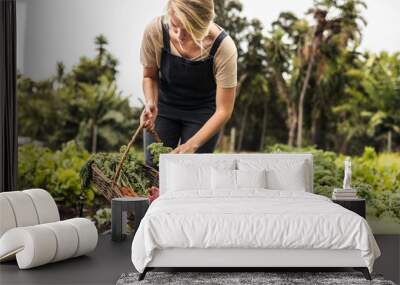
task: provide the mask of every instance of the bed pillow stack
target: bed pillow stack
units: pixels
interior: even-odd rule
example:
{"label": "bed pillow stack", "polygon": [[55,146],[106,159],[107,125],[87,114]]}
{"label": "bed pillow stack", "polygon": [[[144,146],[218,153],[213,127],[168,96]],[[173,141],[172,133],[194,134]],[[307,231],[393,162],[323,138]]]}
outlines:
{"label": "bed pillow stack", "polygon": [[195,161],[180,160],[168,163],[167,169],[168,173],[167,187],[167,191],[173,191],[175,192],[197,190],[204,193],[211,191],[226,191],[228,192],[248,188],[267,188],[267,173],[266,169],[256,170],[252,169],[248,170],[244,170],[236,169],[237,160],[218,161],[205,163],[201,161]]}
{"label": "bed pillow stack", "polygon": [[304,160],[282,159],[271,160],[248,158],[232,160],[205,161],[199,160],[178,160],[168,163],[167,170],[168,174],[167,187],[167,191],[185,191],[189,190],[210,191],[221,191],[226,192],[244,189],[260,189],[277,190],[300,191],[306,191],[307,186],[310,181],[307,181],[307,165]]}

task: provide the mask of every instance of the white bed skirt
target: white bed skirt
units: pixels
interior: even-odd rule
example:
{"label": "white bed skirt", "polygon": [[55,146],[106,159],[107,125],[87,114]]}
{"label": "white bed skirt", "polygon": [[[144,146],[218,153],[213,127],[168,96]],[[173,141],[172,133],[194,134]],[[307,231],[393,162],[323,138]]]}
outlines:
{"label": "white bed skirt", "polygon": [[169,248],[171,249],[155,250],[153,259],[146,267],[367,267],[366,262],[362,259],[360,250],[339,250],[317,249],[217,249]]}

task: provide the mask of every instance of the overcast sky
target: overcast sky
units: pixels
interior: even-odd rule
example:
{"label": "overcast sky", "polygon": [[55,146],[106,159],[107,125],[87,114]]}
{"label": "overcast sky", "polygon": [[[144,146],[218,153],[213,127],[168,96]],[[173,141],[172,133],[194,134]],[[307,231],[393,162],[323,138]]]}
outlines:
{"label": "overcast sky", "polygon": [[[21,72],[35,80],[43,79],[55,73],[55,66],[57,61],[63,61],[68,70],[78,62],[80,56],[94,56],[94,37],[102,32],[110,42],[109,49],[119,60],[118,86],[123,92],[124,96],[129,96],[133,104],[138,104],[137,97],[142,97],[141,84],[141,73],[142,69],[139,60],[139,53],[141,40],[144,27],[151,19],[163,13],[167,0],[17,0],[18,35],[17,40],[17,56],[18,68]],[[400,51],[400,0],[367,0],[368,9],[364,12],[364,16],[368,22],[368,26],[364,28],[363,36],[362,49],[377,52],[384,50],[391,52]],[[250,18],[259,18],[269,30],[270,25],[282,11],[291,11],[300,16],[312,6],[313,0],[242,0],[245,15]]]}

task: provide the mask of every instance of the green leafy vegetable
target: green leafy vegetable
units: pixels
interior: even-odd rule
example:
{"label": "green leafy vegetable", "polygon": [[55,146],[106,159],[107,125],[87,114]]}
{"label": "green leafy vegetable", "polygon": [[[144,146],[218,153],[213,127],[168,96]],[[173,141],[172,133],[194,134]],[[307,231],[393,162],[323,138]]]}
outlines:
{"label": "green leafy vegetable", "polygon": [[160,154],[170,153],[173,149],[171,147],[167,147],[162,144],[164,143],[151,143],[147,148],[149,151],[153,156],[153,164],[157,166],[158,168]]}
{"label": "green leafy vegetable", "polygon": [[[156,170],[148,166],[142,161],[134,150],[130,150],[125,161],[118,179],[117,184],[123,187],[127,187],[133,190],[138,194],[147,196],[147,192],[150,187],[154,186],[158,187],[158,179],[155,179],[153,174]],[[89,159],[81,169],[80,174],[82,181],[82,187],[86,188],[91,185],[92,175],[92,166],[93,164],[102,171],[105,176],[112,179],[114,176],[122,155],[127,147],[125,145],[120,148],[120,153],[97,153],[91,156]],[[153,155],[154,161],[158,166],[159,156],[162,153],[169,153],[172,149],[168,147],[164,147],[162,143],[154,143],[148,146],[150,151]]]}

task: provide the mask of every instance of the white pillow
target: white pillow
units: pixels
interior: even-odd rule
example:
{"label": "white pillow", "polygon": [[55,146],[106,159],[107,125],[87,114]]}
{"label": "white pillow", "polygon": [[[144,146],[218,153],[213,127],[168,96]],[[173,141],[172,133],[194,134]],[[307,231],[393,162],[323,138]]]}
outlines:
{"label": "white pillow", "polygon": [[236,190],[236,170],[226,169],[218,169],[213,167],[212,169],[211,167],[211,186],[212,190],[218,190],[220,189],[232,191],[232,190]]}
{"label": "white pillow", "polygon": [[232,170],[220,169],[212,168],[211,172],[212,190],[237,190],[243,188],[267,188],[267,183],[266,170]]}
{"label": "white pillow", "polygon": [[260,170],[236,170],[236,176],[237,188],[267,188],[267,171],[264,169]]}
{"label": "white pillow", "polygon": [[210,167],[202,166],[192,166],[194,165],[188,167],[182,164],[170,163],[167,170],[169,174],[167,182],[168,184],[168,189],[171,191],[181,191],[197,189],[210,189]]}
{"label": "white pillow", "polygon": [[259,159],[238,159],[238,170],[252,170],[267,169],[267,188],[273,190],[305,191],[306,191],[308,183],[308,170],[306,162],[303,160],[285,159],[271,159],[267,160]]}
{"label": "white pillow", "polygon": [[211,179],[211,168],[221,169],[225,169],[227,170],[235,168],[236,162],[235,160],[226,160],[216,161],[198,160],[178,159],[174,161],[169,161],[166,166],[167,175],[167,191],[174,191],[197,190],[212,190]]}

